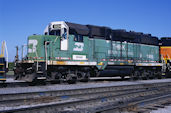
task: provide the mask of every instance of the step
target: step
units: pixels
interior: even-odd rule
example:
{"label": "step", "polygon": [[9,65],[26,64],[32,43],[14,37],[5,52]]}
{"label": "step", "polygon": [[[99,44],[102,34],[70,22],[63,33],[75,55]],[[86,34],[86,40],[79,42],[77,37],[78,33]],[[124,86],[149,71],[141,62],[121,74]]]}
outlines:
{"label": "step", "polygon": [[0,81],[5,81],[7,79],[3,76],[0,76]]}
{"label": "step", "polygon": [[37,73],[44,73],[41,71],[37,71]]}
{"label": "step", "polygon": [[5,71],[0,71],[0,73],[5,73]]}

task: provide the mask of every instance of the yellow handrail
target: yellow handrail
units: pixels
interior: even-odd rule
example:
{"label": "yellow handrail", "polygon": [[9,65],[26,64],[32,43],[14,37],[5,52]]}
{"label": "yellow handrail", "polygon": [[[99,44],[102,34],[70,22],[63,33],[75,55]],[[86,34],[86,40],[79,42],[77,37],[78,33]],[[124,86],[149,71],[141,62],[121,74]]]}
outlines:
{"label": "yellow handrail", "polygon": [[0,57],[4,57],[5,49],[5,41],[3,41],[2,44]]}
{"label": "yellow handrail", "polygon": [[5,40],[4,42],[3,40],[2,45],[0,57],[5,57],[5,51],[6,53],[6,68],[8,68],[8,52],[6,44]]}

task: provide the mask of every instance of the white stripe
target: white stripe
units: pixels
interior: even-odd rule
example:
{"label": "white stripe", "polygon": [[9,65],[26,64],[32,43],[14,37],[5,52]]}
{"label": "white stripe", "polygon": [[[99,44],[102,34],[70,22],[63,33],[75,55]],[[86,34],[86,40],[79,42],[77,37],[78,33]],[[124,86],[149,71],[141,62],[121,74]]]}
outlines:
{"label": "white stripe", "polygon": [[[97,65],[97,62],[85,62],[73,61],[48,61],[48,65],[93,65]],[[61,62],[61,64],[59,63]]]}
{"label": "white stripe", "polygon": [[163,64],[161,63],[136,63],[136,66],[163,66]]}
{"label": "white stripe", "polygon": [[109,65],[113,65],[115,63],[113,62],[108,62]]}
{"label": "white stripe", "polygon": [[65,57],[61,57],[61,59],[66,60],[70,59],[71,58]]}
{"label": "white stripe", "polygon": [[55,57],[55,59],[67,60],[71,58],[68,57]]}

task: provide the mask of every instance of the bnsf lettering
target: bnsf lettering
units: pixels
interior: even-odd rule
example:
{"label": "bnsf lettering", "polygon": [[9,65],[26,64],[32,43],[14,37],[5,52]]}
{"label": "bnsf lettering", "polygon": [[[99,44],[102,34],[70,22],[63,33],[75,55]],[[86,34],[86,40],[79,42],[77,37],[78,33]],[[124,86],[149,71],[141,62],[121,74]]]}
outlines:
{"label": "bnsf lettering", "polygon": [[73,51],[83,51],[84,45],[84,43],[80,43],[76,42],[74,45]]}

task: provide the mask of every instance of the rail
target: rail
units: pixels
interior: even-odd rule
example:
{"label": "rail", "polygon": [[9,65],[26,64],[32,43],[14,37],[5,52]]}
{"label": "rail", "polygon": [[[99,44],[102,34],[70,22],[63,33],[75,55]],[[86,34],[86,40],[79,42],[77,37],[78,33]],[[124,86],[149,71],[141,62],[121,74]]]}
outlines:
{"label": "rail", "polygon": [[54,111],[59,112],[65,112],[69,111],[82,112],[101,112],[110,110],[123,107],[122,108],[128,107],[128,105],[132,105],[132,106],[143,100],[149,100],[150,102],[150,98],[154,99],[168,97],[170,98],[171,94],[171,83],[169,82],[167,83],[151,83],[147,84],[131,85],[118,86],[102,87],[88,88],[84,88],[68,90],[54,90],[48,91],[28,92],[18,93],[4,94],[0,94],[0,112],[20,112],[18,111],[34,112],[45,111],[50,112]]}

